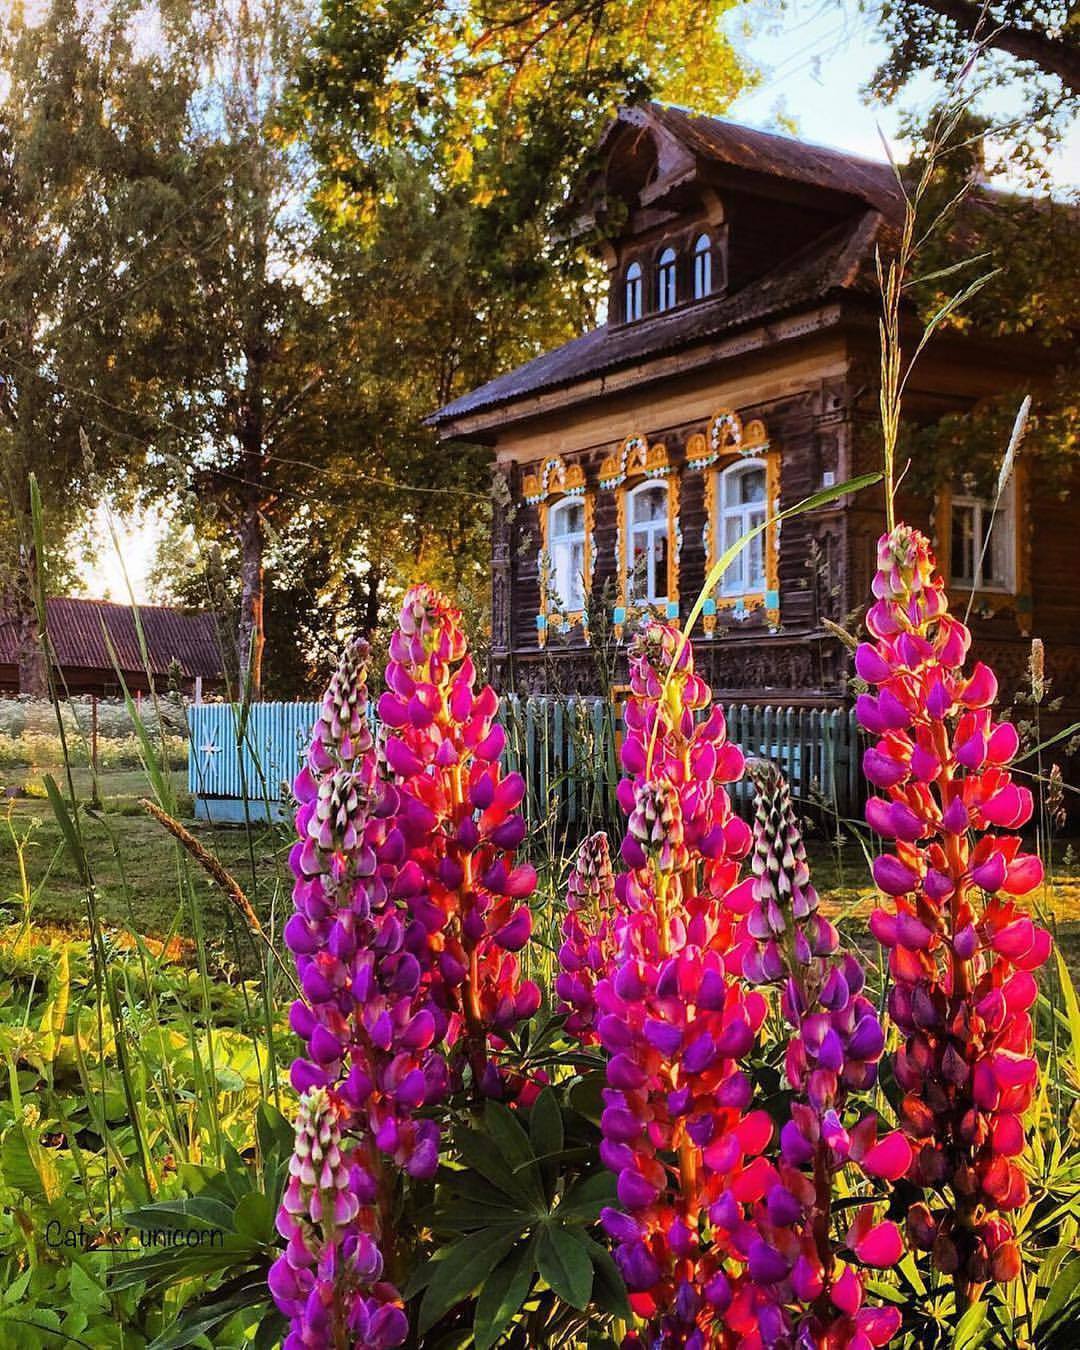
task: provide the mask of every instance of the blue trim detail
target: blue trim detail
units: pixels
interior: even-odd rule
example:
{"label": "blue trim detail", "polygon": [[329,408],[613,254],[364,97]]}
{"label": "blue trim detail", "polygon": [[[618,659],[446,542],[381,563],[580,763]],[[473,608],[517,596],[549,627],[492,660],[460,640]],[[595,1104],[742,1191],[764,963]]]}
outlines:
{"label": "blue trim detail", "polygon": [[767,590],[764,597],[764,601],[766,609],[779,609],[779,592],[776,590]]}
{"label": "blue trim detail", "polygon": [[677,602],[673,601],[668,601],[666,608],[666,616],[670,619],[678,619],[679,615],[679,607]]}
{"label": "blue trim detail", "polygon": [[547,617],[543,614],[537,614],[536,619],[536,628],[541,631],[547,628]]}
{"label": "blue trim detail", "polygon": [[626,608],[623,606],[615,606],[613,613],[613,621],[617,624],[623,624],[626,620]]}
{"label": "blue trim detail", "polygon": [[716,615],[717,611],[717,607],[715,599],[711,597],[704,602],[702,611],[703,615],[711,617]]}

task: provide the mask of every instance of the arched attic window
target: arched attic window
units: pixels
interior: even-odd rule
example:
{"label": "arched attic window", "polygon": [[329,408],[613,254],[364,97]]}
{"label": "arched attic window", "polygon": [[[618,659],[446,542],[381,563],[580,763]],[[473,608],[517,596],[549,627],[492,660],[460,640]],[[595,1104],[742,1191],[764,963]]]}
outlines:
{"label": "arched attic window", "polygon": [[657,309],[663,311],[673,308],[677,302],[677,256],[674,248],[668,246],[661,252],[657,265]]}
{"label": "arched attic window", "polygon": [[630,263],[626,271],[624,286],[624,320],[629,322],[641,319],[643,307],[643,278],[641,264],[635,261]]}
{"label": "arched attic window", "polygon": [[712,293],[712,242],[708,234],[701,234],[696,241],[694,251],[694,299],[702,299]]}

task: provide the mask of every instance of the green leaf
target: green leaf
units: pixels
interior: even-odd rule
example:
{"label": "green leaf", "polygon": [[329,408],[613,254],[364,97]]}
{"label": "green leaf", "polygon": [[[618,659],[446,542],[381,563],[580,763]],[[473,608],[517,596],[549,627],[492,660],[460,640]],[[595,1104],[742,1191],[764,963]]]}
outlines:
{"label": "green leaf", "polygon": [[586,1235],[582,1235],[594,1267],[594,1280],[592,1294],[592,1302],[603,1311],[624,1320],[630,1320],[633,1315],[623,1277],[608,1250]]}
{"label": "green leaf", "polygon": [[573,1109],[586,1119],[599,1125],[603,1109],[603,1092],[606,1086],[606,1078],[603,1070],[585,1075],[572,1085],[569,1094],[569,1100]]}
{"label": "green leaf", "polygon": [[544,1204],[544,1196],[535,1155],[526,1132],[517,1117],[502,1103],[490,1101],[485,1105],[484,1120],[486,1133],[514,1172],[521,1180],[535,1200]]}
{"label": "green leaf", "polygon": [[587,1307],[592,1287],[593,1267],[588,1250],[577,1231],[552,1223],[541,1228],[537,1254],[537,1263],[540,1274],[556,1294],[565,1302],[582,1311]]}
{"label": "green leaf", "polygon": [[86,861],[85,851],[79,838],[67,803],[63,797],[52,775],[45,774],[43,780],[54,816],[59,826],[69,853],[77,871],[80,880],[85,887],[91,883]]}
{"label": "green leaf", "polygon": [[483,1284],[478,1299],[474,1324],[475,1350],[489,1350],[505,1333],[511,1321],[520,1309],[531,1288],[535,1271],[535,1239],[514,1248]]}
{"label": "green leaf", "polygon": [[199,1195],[158,1202],[129,1212],[125,1217],[129,1224],[150,1229],[160,1228],[176,1231],[207,1230],[220,1230],[226,1234],[235,1232],[233,1210],[221,1200],[205,1195]]}
{"label": "green leaf", "polygon": [[275,1240],[275,1220],[277,1201],[262,1192],[252,1191],[241,1198],[236,1207],[234,1218],[234,1228],[238,1235],[264,1245],[272,1245]]}
{"label": "green leaf", "polygon": [[462,1127],[455,1131],[454,1138],[460,1157],[465,1163],[505,1196],[511,1198],[512,1203],[530,1205],[537,1202],[536,1183],[531,1188],[526,1173],[516,1173],[504,1158],[501,1152],[492,1147],[492,1140],[485,1135],[466,1127]]}
{"label": "green leaf", "polygon": [[988,1316],[988,1306],[983,1300],[970,1306],[964,1313],[956,1327],[951,1350],[975,1350],[984,1343],[991,1329],[986,1325]]}
{"label": "green leaf", "polygon": [[1080,1066],[1080,1003],[1066,962],[1059,947],[1055,944],[1055,954],[1058,968],[1059,980],[1065,1004],[1072,1045],[1074,1065]]}
{"label": "green leaf", "polygon": [[1059,1319],[1069,1306],[1080,1297],[1080,1256],[1070,1261],[1061,1268],[1042,1307],[1038,1325],[1040,1329],[1051,1325],[1055,1320]]}
{"label": "green leaf", "polygon": [[558,1165],[557,1156],[563,1149],[565,1138],[562,1114],[555,1093],[550,1087],[546,1087],[533,1104],[529,1124],[529,1135],[533,1151],[539,1160],[545,1195],[550,1203],[558,1177]]}
{"label": "green leaf", "polygon": [[556,1212],[559,1221],[575,1220],[584,1223],[595,1222],[603,1208],[617,1203],[615,1174],[604,1170],[579,1181],[566,1192]]}
{"label": "green leaf", "polygon": [[519,1239],[522,1229],[489,1230],[463,1237],[441,1256],[423,1296],[419,1312],[418,1329],[422,1335],[455,1306],[476,1292]]}
{"label": "green leaf", "polygon": [[69,1289],[72,1300],[83,1309],[99,1311],[106,1306],[107,1296],[99,1284],[76,1262],[70,1266]]}

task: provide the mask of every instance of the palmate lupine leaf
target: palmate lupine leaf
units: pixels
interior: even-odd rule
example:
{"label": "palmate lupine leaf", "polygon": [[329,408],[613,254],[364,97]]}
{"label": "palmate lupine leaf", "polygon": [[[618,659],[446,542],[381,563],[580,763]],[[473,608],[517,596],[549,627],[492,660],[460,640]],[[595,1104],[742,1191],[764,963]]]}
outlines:
{"label": "palmate lupine leaf", "polygon": [[[454,1310],[474,1298],[473,1335],[479,1350],[493,1346],[525,1306],[546,1316],[578,1315],[593,1303],[602,1313],[624,1317],[630,1314],[624,1285],[607,1251],[586,1232],[615,1197],[613,1179],[607,1171],[574,1176],[575,1165],[592,1161],[594,1150],[576,1145],[573,1116],[566,1120],[555,1090],[545,1087],[524,1117],[491,1100],[484,1108],[483,1132],[463,1124],[453,1132],[459,1166],[443,1166],[438,1173],[432,1228],[447,1241],[426,1265],[419,1267],[404,1291],[407,1299],[421,1298],[415,1325],[424,1337]],[[571,1178],[560,1188],[559,1177]]]}

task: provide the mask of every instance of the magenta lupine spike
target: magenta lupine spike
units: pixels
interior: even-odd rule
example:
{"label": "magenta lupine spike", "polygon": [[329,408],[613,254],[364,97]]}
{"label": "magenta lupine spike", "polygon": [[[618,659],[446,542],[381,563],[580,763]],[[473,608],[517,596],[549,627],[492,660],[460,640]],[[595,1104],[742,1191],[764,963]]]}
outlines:
{"label": "magenta lupine spike", "polygon": [[497,1095],[523,1088],[508,1081],[498,1065],[499,1038],[537,1010],[541,993],[533,982],[520,980],[516,954],[527,944],[533,924],[528,902],[537,882],[534,867],[514,860],[527,828],[518,808],[526,791],[522,778],[499,767],[506,733],[495,720],[499,702],[490,685],[475,691],[476,673],[461,626],[461,615],[442,594],[423,584],[405,596],[398,629],[391,638],[386,692],[379,701],[379,716],[390,731],[385,743],[386,760],[400,794],[397,865],[392,894],[406,904],[412,921],[403,936],[406,947],[432,953],[431,991],[448,1045],[459,1047],[458,1061],[470,1065],[476,1090]]}
{"label": "magenta lupine spike", "polygon": [[746,1276],[739,1284],[726,1321],[749,1342],[759,1333],[763,1343],[834,1347],[886,1345],[901,1325],[898,1310],[866,1305],[862,1266],[892,1265],[903,1251],[899,1229],[887,1220],[876,1221],[873,1204],[861,1207],[845,1241],[855,1260],[841,1260],[832,1237],[832,1199],[836,1175],[855,1161],[871,1177],[895,1180],[909,1169],[911,1146],[899,1130],[877,1140],[877,1118],[870,1114],[855,1123],[845,1110],[849,1091],[873,1087],[885,1038],[874,1007],[862,993],[865,973],[854,955],[838,956],[838,932],[819,910],[803,839],[786,780],[775,766],[757,760],[749,766],[756,792],[752,878],[743,884],[753,895],[746,926],[757,945],[744,956],[744,973],[752,983],[779,985],[783,1017],[791,1030],[785,1056],[786,1077],[794,1093],[790,1118],[782,1128],[776,1182],[755,1206],[751,1220],[759,1235],[750,1250]]}
{"label": "magenta lupine spike", "polygon": [[286,1250],[272,1265],[267,1281],[276,1303],[291,1323],[282,1350],[385,1350],[403,1344],[409,1326],[396,1289],[383,1279],[383,1259],[374,1232],[376,1220],[371,1208],[376,1197],[376,1182],[359,1159],[360,1149],[347,1149],[340,1127],[350,1111],[331,1089],[315,1087],[301,1097],[296,1123],[295,1146],[289,1169],[289,1180],[277,1219],[278,1232],[287,1240]]}
{"label": "magenta lupine spike", "polygon": [[1050,954],[1050,938],[1015,900],[1039,886],[1043,871],[1038,857],[1023,852],[1016,830],[1031,818],[1031,793],[1013,782],[1007,767],[1019,748],[1013,725],[992,717],[998,682],[981,661],[965,674],[971,633],[948,612],[947,595],[926,537],[905,524],[880,539],[868,627],[872,639],[856,649],[856,671],[872,690],[858,697],[858,720],[877,741],[864,754],[864,773],[881,792],[867,803],[867,820],[893,847],[873,863],[875,882],[892,904],[875,912],[870,927],[890,952],[890,1014],[905,1040],[896,1058],[896,1076],[905,1093],[901,1117],[915,1154],[910,1178],[935,1194],[932,1203],[912,1210],[908,1231],[916,1245],[932,1251],[937,1268],[952,1274],[961,1306],[975,1298],[987,1280],[1010,1280],[1020,1271],[1019,1251],[1007,1215],[1027,1202],[1027,1184],[1016,1160],[1026,1146],[1022,1117],[1034,1097],[1037,1075],[1030,1010],[1038,994],[1033,973]]}
{"label": "magenta lupine spike", "polygon": [[[744,1208],[767,1190],[775,1170],[760,1156],[772,1132],[765,1112],[747,1112],[752,1088],[738,1063],[751,1049],[765,1013],[765,1000],[738,982],[745,946],[735,935],[742,916],[732,901],[740,861],[750,845],[750,829],[733,815],[724,784],[741,776],[743,755],[727,741],[722,711],[716,707],[698,724],[695,713],[706,710],[712,698],[676,628],[653,622],[634,642],[619,800],[629,819],[621,853],[630,870],[616,877],[613,917],[594,928],[574,901],[562,960],[569,1000],[582,1015],[571,1027],[587,1038],[595,1033],[608,1056],[600,1156],[616,1175],[620,1207],[602,1215],[636,1312],[650,1323],[645,1345],[725,1348],[736,1343],[721,1320],[733,1294],[728,1263],[746,1260]],[[592,941],[604,963],[594,987],[579,980]],[[674,662],[676,668],[665,693],[664,679]]]}
{"label": "magenta lupine spike", "polygon": [[599,1039],[595,1029],[596,1011],[594,993],[597,982],[611,972],[617,935],[614,878],[607,835],[602,831],[585,838],[579,848],[567,884],[567,913],[562,925],[563,941],[559,954],[561,970],[555,982],[556,995],[567,1010],[566,1030],[584,1044],[593,1044]]}

